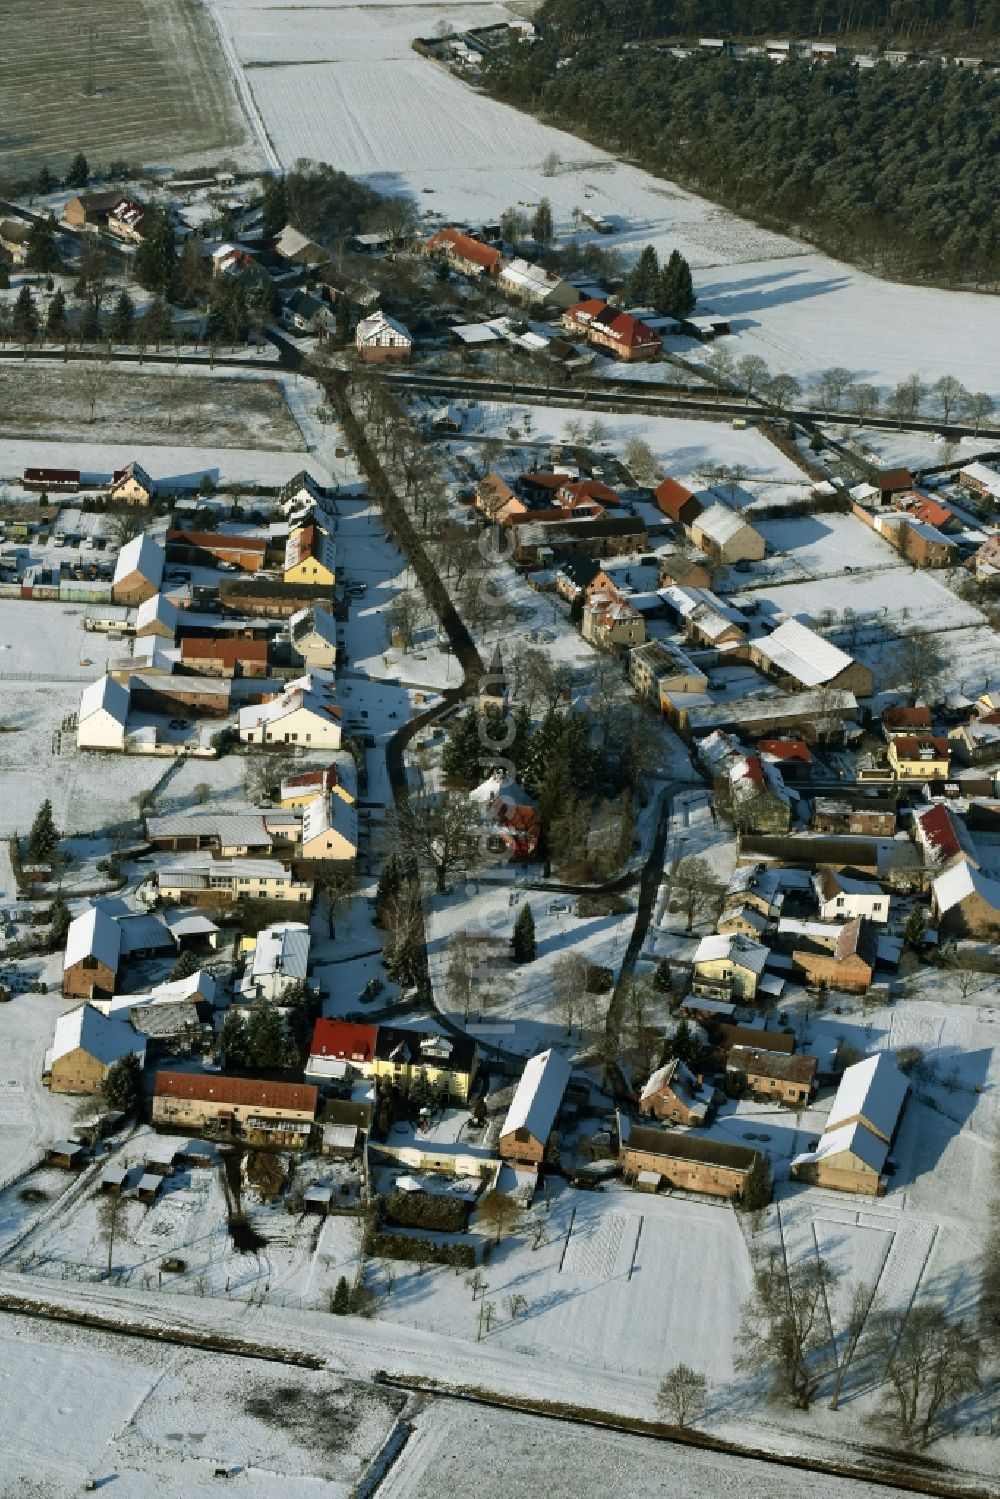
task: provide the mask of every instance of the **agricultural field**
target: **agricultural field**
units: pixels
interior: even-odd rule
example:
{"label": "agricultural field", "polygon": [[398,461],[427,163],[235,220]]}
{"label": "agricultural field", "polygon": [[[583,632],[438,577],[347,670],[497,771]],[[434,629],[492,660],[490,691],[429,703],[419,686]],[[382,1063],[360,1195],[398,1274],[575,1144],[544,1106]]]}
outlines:
{"label": "agricultural field", "polygon": [[96,7],[91,0],[55,0],[40,25],[38,7],[29,0],[7,0],[3,7],[4,43],[0,56],[0,97],[5,102],[0,127],[0,175],[17,176],[46,162],[56,171],[64,170],[74,154],[82,148],[94,166],[117,160],[150,165],[213,164],[228,158],[252,168],[259,160],[249,127],[240,107],[211,16],[197,0],[118,0]]}
{"label": "agricultural field", "polygon": [[302,436],[275,379],[238,378],[196,371],[136,371],[135,366],[111,368],[99,363],[84,367],[34,364],[0,367],[0,401],[4,438],[48,438],[135,444],[179,444],[220,448],[256,448],[264,450],[305,450]]}

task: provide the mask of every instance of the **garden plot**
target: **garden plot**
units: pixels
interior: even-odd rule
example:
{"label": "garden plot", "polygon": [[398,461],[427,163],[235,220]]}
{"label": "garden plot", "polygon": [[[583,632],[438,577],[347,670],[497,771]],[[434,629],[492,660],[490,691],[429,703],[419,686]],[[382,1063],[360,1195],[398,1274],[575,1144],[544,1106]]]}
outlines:
{"label": "garden plot", "polygon": [[837,615],[852,609],[863,626],[868,625],[880,632],[876,652],[885,644],[885,629],[893,627],[904,630],[917,629],[923,632],[977,630],[983,628],[983,617],[976,609],[961,600],[926,570],[920,571],[902,564],[853,574],[831,575],[814,582],[784,584],[768,582],[752,591],[765,617],[807,615],[814,619],[828,609]]}
{"label": "garden plot", "polygon": [[848,570],[885,570],[898,566],[898,554],[878,535],[855,516],[830,513],[776,520],[765,520],[754,523],[768,544],[768,555],[762,563],[756,564],[753,579],[742,585],[745,591],[755,586],[758,578],[766,578],[768,582],[809,580],[839,575]]}
{"label": "garden plot", "polygon": [[[538,1202],[524,1222],[523,1231],[491,1247],[486,1298],[495,1304],[499,1319],[483,1340],[494,1349],[546,1355],[574,1364],[618,1370],[659,1370],[682,1358],[717,1382],[733,1379],[733,1344],[741,1304],[750,1289],[750,1264],[742,1234],[731,1208],[676,1198],[638,1195],[617,1184],[600,1193],[582,1193],[557,1183],[551,1209]],[[449,1268],[423,1273],[397,1266],[395,1289],[380,1313],[381,1318],[450,1331],[454,1337],[476,1338],[478,1310],[464,1284]],[[505,1297],[525,1296],[529,1308],[512,1322],[504,1309]],[[546,1241],[534,1250],[535,1226],[543,1223]]]}
{"label": "garden plot", "polygon": [[82,371],[76,366],[34,364],[0,367],[0,407],[4,412],[4,438],[49,437],[90,442],[98,431],[103,443],[178,445],[304,451],[302,436],[284,400],[281,387],[274,379],[174,370],[98,366]]}
{"label": "garden plot", "polygon": [[[70,1006],[58,992],[45,995],[21,994],[0,1008],[0,1044],[3,1060],[0,1070],[0,1138],[5,1146],[0,1178],[7,1183],[38,1161],[45,1147],[70,1132],[81,1100],[51,1093],[41,1082],[45,1053],[50,1046],[55,1019]],[[0,1245],[25,1227],[25,1216],[34,1210],[32,1204],[19,1197],[20,1183],[0,1193]],[[47,1178],[40,1189],[48,1193],[53,1184]],[[5,899],[12,893],[4,891]]]}

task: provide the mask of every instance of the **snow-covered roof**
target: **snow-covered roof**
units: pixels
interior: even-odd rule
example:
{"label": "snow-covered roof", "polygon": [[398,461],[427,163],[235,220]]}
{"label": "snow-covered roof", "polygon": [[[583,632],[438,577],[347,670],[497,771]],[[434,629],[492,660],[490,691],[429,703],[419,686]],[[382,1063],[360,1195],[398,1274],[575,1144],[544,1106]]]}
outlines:
{"label": "snow-covered roof", "polygon": [[959,475],[960,479],[970,481],[984,488],[991,494],[1000,498],[1000,472],[981,462],[976,461],[964,466]]}
{"label": "snow-covered roof", "polygon": [[278,974],[293,980],[306,980],[311,938],[308,926],[299,922],[276,923],[258,934],[252,962],[252,972],[255,978],[267,975]]}
{"label": "snow-covered roof", "polygon": [[862,1119],[887,1141],[892,1138],[908,1089],[907,1080],[897,1067],[890,1053],[880,1052],[846,1068],[831,1108],[824,1135],[856,1119]]}
{"label": "snow-covered roof", "polygon": [[113,972],[117,971],[121,947],[121,935],[118,923],[99,906],[93,906],[72,921],[68,929],[64,959],[64,971],[87,957],[93,957]]}
{"label": "snow-covered roof", "polygon": [[91,1005],[85,1004],[57,1018],[55,1026],[51,1055],[53,1062],[77,1049],[81,1049],[108,1067],[127,1053],[135,1052],[144,1057],[145,1042],[128,1023],[107,1017]]}
{"label": "snow-covered roof", "polygon": [[372,339],[377,339],[382,333],[389,332],[408,343],[413,343],[408,329],[399,321],[389,316],[378,308],[368,317],[361,320],[356,327],[356,338],[358,347]]}
{"label": "snow-covered roof", "polygon": [[147,533],[142,533],[131,540],[122,547],[117,560],[113,580],[117,584],[137,572],[158,588],[162,580],[166,560],[163,548]]}
{"label": "snow-covered roof", "polygon": [[302,639],[304,635],[315,633],[328,644],[336,646],[337,642],[336,619],[325,609],[317,604],[300,610],[291,616],[289,622],[289,637],[293,644]]}
{"label": "snow-covered roof", "polygon": [[745,529],[753,530],[742,517],[721,503],[714,503],[702,512],[692,524],[695,529],[721,546]]}
{"label": "snow-covered roof", "polygon": [[174,603],[161,593],[157,593],[139,605],[137,609],[135,623],[138,631],[154,623],[162,624],[173,634],[177,633],[178,611]]}
{"label": "snow-covered roof", "polygon": [[814,1150],[803,1153],[792,1160],[792,1166],[815,1164],[844,1153],[854,1155],[877,1173],[881,1173],[888,1153],[889,1146],[859,1122],[831,1130],[822,1136]]}
{"label": "snow-covered roof", "polygon": [[944,914],[971,895],[977,895],[994,910],[1000,912],[1000,883],[984,875],[967,860],[963,859],[948,870],[937,876],[933,882],[934,899],[940,912]]}
{"label": "snow-covered roof", "polygon": [[780,670],[793,677],[804,686],[816,687],[834,679],[853,664],[851,657],[796,619],[788,619],[768,636],[753,641],[753,649]]}
{"label": "snow-covered roof", "polygon": [[87,686],[82,692],[78,714],[78,723],[83,723],[88,718],[100,711],[105,711],[123,727],[127,721],[129,709],[130,695],[128,687],[119,683],[109,676],[104,676]]}
{"label": "snow-covered roof", "polygon": [[561,1054],[550,1049],[530,1059],[526,1064],[500,1133],[501,1138],[521,1129],[527,1130],[532,1137],[544,1144],[551,1132],[571,1075],[571,1067]]}
{"label": "snow-covered roof", "polygon": [[331,830],[337,833],[356,849],[358,844],[358,816],[356,806],[334,792],[314,798],[302,807],[302,839],[304,847]]}
{"label": "snow-covered roof", "polygon": [[769,955],[768,948],[739,932],[706,936],[701,940],[693,958],[694,964],[727,959],[757,973],[762,972]]}

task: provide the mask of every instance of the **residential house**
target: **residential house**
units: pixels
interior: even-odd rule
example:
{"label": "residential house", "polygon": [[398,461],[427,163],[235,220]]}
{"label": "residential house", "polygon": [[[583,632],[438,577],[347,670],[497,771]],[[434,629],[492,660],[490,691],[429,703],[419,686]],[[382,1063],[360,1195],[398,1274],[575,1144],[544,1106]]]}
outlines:
{"label": "residential house", "polygon": [[136,639],[159,638],[173,643],[177,634],[179,612],[172,600],[162,593],[156,593],[142,602],[136,612],[134,622],[134,634]]}
{"label": "residential house", "polygon": [[679,1058],[675,1057],[652,1073],[641,1092],[639,1102],[639,1115],[688,1127],[705,1125],[714,1098],[712,1089],[704,1085]]}
{"label": "residential house", "polygon": [[486,844],[497,851],[505,850],[511,859],[529,859],[535,854],[541,833],[541,822],[535,801],[515,782],[498,770],[470,792],[470,799],[482,807],[490,829]]}
{"label": "residential house", "polygon": [[732,1076],[749,1089],[752,1094],[777,1099],[786,1104],[801,1106],[810,1101],[815,1083],[817,1058],[805,1054],[785,1055],[769,1050],[759,1050],[750,1045],[737,1045],[729,1050],[726,1065],[727,1074]]}
{"label": "residential house", "polygon": [[476,504],[490,521],[501,524],[505,521],[508,506],[512,504],[516,507],[511,513],[526,513],[528,508],[527,503],[519,498],[511,487],[492,469],[479,480],[476,490]]}
{"label": "residential house", "polygon": [[239,949],[247,959],[245,971],[238,983],[239,1001],[244,1004],[265,1000],[280,1004],[289,991],[306,983],[311,939],[308,925],[301,922],[289,921],[272,924],[259,931],[255,937],[243,938]]}
{"label": "residential house", "polygon": [[690,535],[695,544],[707,555],[721,563],[729,565],[743,561],[758,561],[764,558],[766,546],[763,536],[737,513],[720,503],[713,503],[690,523]]}
{"label": "residential house", "polygon": [[924,706],[912,706],[894,705],[885,709],[881,716],[881,727],[887,740],[900,736],[923,735],[932,733],[933,727],[931,708]]}
{"label": "residential house", "polygon": [[637,694],[664,712],[671,692],[705,693],[709,680],[704,672],[695,666],[688,655],[677,646],[658,640],[652,640],[629,650],[629,678]]}
{"label": "residential house", "polygon": [[754,939],[763,938],[771,930],[772,922],[755,907],[743,901],[727,907],[715,923],[718,933],[738,933]]}
{"label": "residential house", "polygon": [[886,924],[889,918],[890,898],[877,882],[865,879],[842,869],[823,868],[813,877],[813,886],[820,917],[824,921],[832,921],[850,919],[860,916],[877,923]]}
{"label": "residential house", "polygon": [[633,1125],[623,1132],[619,1153],[625,1179],[636,1182],[641,1173],[649,1173],[671,1189],[684,1190],[731,1199],[741,1197],[748,1177],[758,1158],[756,1150],[697,1134]]}
{"label": "residential house", "polygon": [[195,861],[161,868],[156,872],[155,881],[161,900],[181,904],[230,905],[239,900],[263,900],[311,906],[314,890],[312,881],[301,879],[277,859],[258,858],[221,858]]}
{"label": "residential house", "polygon": [[920,521],[905,513],[893,512],[875,519],[874,529],[909,561],[918,567],[925,568],[945,567],[954,565],[958,558],[958,547],[956,542],[936,527]]}
{"label": "residential house", "polygon": [[600,563],[580,553],[568,552],[553,555],[553,566],[555,570],[555,590],[562,597],[572,603],[585,594],[588,587],[600,571]]}
{"label": "residential house", "polygon": [[336,620],[330,612],[317,603],[296,612],[290,618],[288,624],[289,643],[294,655],[308,668],[332,670],[336,666],[338,649]]}
{"label": "residential house", "polygon": [[587,299],[570,307],[563,313],[562,324],[571,336],[580,337],[628,362],[659,358],[662,353],[662,341],[659,333],[636,318],[610,306],[600,299]]}
{"label": "residential house", "polygon": [[899,735],[890,737],[887,758],[895,780],[922,782],[947,779],[950,765],[951,747],[948,739],[928,734],[910,735]]}
{"label": "residential house", "polygon": [[143,1065],[145,1058],[145,1040],[126,1021],[107,1017],[91,1005],[84,1004],[58,1017],[55,1026],[52,1046],[46,1058],[45,1073],[51,1092],[75,1094],[98,1094],[113,1064],[127,1055],[135,1054]]}
{"label": "residential house", "polygon": [[182,529],[170,529],[166,536],[167,559],[195,566],[210,567],[223,567],[249,573],[257,572],[264,566],[267,541],[262,537],[245,534],[233,534],[221,531],[194,531]]}
{"label": "residential house", "polygon": [[413,337],[403,323],[389,316],[379,309],[369,316],[359,321],[355,333],[355,347],[363,363],[407,363],[412,355]]}
{"label": "residential house", "polygon": [[121,953],[121,932],[118,924],[100,904],[91,907],[72,921],[68,929],[63,964],[62,988],[65,995],[89,999],[114,996]]}
{"label": "residential house", "polygon": [[78,710],[77,749],[84,749],[123,751],[130,704],[130,692],[128,687],[122,685],[109,676],[104,676],[87,686],[82,693]]}
{"label": "residential house", "polygon": [[248,744],[309,745],[316,750],[340,748],[342,736],[341,709],[331,702],[327,694],[313,688],[309,676],[289,684],[284,692],[262,704],[244,707],[239,712],[238,731],[241,741]]}
{"label": "residential house", "polygon": [[163,716],[226,717],[230,710],[231,683],[224,678],[175,674],[158,671],[139,670],[132,673],[129,680],[132,706],[138,710]]}
{"label": "residential house", "polygon": [[302,808],[302,842],[300,856],[303,862],[322,861],[345,862],[357,858],[359,844],[358,815],[356,805],[335,794],[314,798]]}
{"label": "residential house", "polygon": [[673,521],[689,532],[705,508],[692,491],[675,479],[668,477],[653,489],[653,496],[659,509]]}
{"label": "residential house", "polygon": [[734,818],[741,831],[770,832],[786,832],[791,825],[793,795],[797,800],[797,795],[786,788],[779,772],[755,753],[739,756],[729,769],[728,777],[730,802]]}
{"label": "residential house", "polygon": [[166,557],[163,549],[148,533],[142,533],[125,544],[118,555],[112,583],[112,596],[115,603],[136,606],[160,591],[165,567]]}
{"label": "residential house", "polygon": [[118,201],[109,211],[107,221],[107,230],[115,237],[133,244],[139,243],[144,238],[147,215],[147,210],[145,206],[131,199],[119,197]]}
{"label": "residential house", "polygon": [[964,530],[964,523],[954,511],[934,498],[917,490],[914,490],[897,501],[899,508],[920,523],[934,528],[940,533],[956,533]]}
{"label": "residential house", "polygon": [[278,507],[286,516],[290,511],[303,506],[311,506],[322,507],[326,497],[324,489],[308,471],[300,470],[278,490]]}
{"label": "residential house", "polygon": [[376,1026],[333,1019],[319,1018],[315,1023],[305,1075],[312,1080],[319,1083],[349,1076],[352,1071],[364,1077],[373,1077],[375,1048],[378,1030]]}
{"label": "residential house", "polygon": [[70,199],[63,208],[62,216],[65,223],[75,228],[98,228],[106,226],[112,209],[121,201],[121,194],[117,191],[106,191],[81,194]]}
{"label": "residential house", "polygon": [[486,245],[452,226],[440,232],[427,241],[426,250],[429,255],[442,257],[455,269],[468,276],[477,278],[483,275],[493,277],[499,274],[502,264],[502,256],[500,251]]}
{"label": "residential house", "polygon": [[725,1000],[755,1000],[769,952],[767,947],[737,933],[708,935],[701,940],[694,954],[691,985],[694,994]]}
{"label": "residential house", "polygon": [[958,473],[958,481],[974,492],[989,500],[1000,503],[1000,471],[988,464],[977,461],[964,466]]}
{"label": "residential house", "polygon": [[526,305],[535,307],[548,306],[563,310],[578,302],[579,296],[574,286],[543,268],[516,256],[505,264],[498,275],[498,286],[509,296]]}
{"label": "residential house", "polygon": [[805,940],[793,947],[792,960],[803,975],[803,981],[812,986],[854,993],[865,993],[871,985],[877,957],[877,932],[875,923],[862,916],[856,916],[840,929],[840,934],[832,952],[826,944]]}
{"label": "residential house", "polygon": [[997,939],[1000,935],[1000,882],[985,875],[967,859],[962,859],[934,878],[932,885],[932,910],[941,930],[950,935]]}
{"label": "residential house", "polygon": [[376,1079],[383,1078],[406,1093],[421,1075],[433,1090],[461,1103],[468,1101],[476,1074],[478,1062],[478,1047],[476,1042],[467,1036],[455,1036],[379,1025],[373,1062],[373,1073]]}
{"label": "residential house", "polygon": [[813,799],[812,827],[815,832],[842,835],[891,838],[895,836],[897,818],[896,801],[891,797],[856,795],[846,792],[817,797]]}
{"label": "residential house", "polygon": [[149,506],[155,494],[155,484],[142,466],[134,460],[121,469],[115,471],[108,493],[108,503],[115,504]]}
{"label": "residential house", "polygon": [[789,1057],[795,1053],[796,1039],[793,1032],[768,1030],[762,1027],[746,1026],[733,1023],[721,1023],[718,1028],[720,1047],[727,1054],[735,1047],[749,1047],[756,1051],[761,1051]]}
{"label": "residential house", "polygon": [[980,861],[975,845],[962,818],[954,811],[941,802],[912,811],[912,823],[914,840],[923,852],[925,865],[938,872],[947,869],[960,860],[964,860],[978,869]]}
{"label": "residential house", "polygon": [[888,1052],[880,1052],[845,1069],[818,1145],[792,1160],[791,1173],[795,1179],[830,1188],[869,1195],[881,1195],[884,1191],[883,1170],[898,1129],[909,1086]]}
{"label": "residential house", "polygon": [[356,799],[352,788],[356,783],[356,772],[345,776],[345,772],[353,772],[353,763],[345,753],[343,764],[332,763],[321,769],[308,771],[284,778],[280,785],[279,804],[283,810],[304,807],[316,798],[335,793],[353,804]]}
{"label": "residential house", "polygon": [[571,1066],[559,1052],[549,1049],[533,1057],[526,1063],[499,1134],[498,1151],[504,1161],[537,1167],[543,1162],[547,1145],[556,1121],[571,1075]]}
{"label": "residential house", "polygon": [[331,535],[318,524],[308,524],[292,531],[286,545],[282,580],[286,584],[304,584],[315,587],[333,588],[336,578],[337,563],[335,543]]}
{"label": "residential house", "polygon": [[605,594],[592,594],[584,607],[581,619],[581,635],[588,643],[603,650],[623,650],[644,643],[646,636],[646,623],[641,613],[623,601],[614,600]]}
{"label": "residential house", "polygon": [[950,730],[949,737],[955,758],[967,765],[975,765],[987,762],[993,762],[1000,758],[1000,713],[988,713],[979,718],[974,718]]}
{"label": "residential house", "polygon": [[320,245],[288,223],[274,241],[274,250],[281,258],[296,265],[312,267],[324,264],[330,259],[328,252]]}
{"label": "residential house", "polygon": [[717,595],[707,588],[684,587],[672,584],[660,590],[660,595],[669,612],[677,619],[687,635],[698,643],[716,648],[745,644],[748,632],[746,620],[740,610],[727,604]]}
{"label": "residential house", "polygon": [[318,1089],[311,1084],[293,1084],[222,1076],[216,1073],[185,1073],[160,1070],[156,1075],[152,1107],[152,1125],[176,1133],[195,1131],[251,1145],[277,1145],[284,1149],[303,1149],[310,1143],[318,1101]]}
{"label": "residential house", "polygon": [[871,669],[861,664],[798,620],[793,618],[785,621],[770,634],[750,641],[750,659],[757,668],[791,690],[829,688],[851,692],[858,697],[869,697],[873,690],[873,675]]}
{"label": "residential house", "polygon": [[230,679],[238,677],[260,679],[268,676],[268,646],[264,640],[185,637],[181,643],[181,665],[183,669],[203,676]]}

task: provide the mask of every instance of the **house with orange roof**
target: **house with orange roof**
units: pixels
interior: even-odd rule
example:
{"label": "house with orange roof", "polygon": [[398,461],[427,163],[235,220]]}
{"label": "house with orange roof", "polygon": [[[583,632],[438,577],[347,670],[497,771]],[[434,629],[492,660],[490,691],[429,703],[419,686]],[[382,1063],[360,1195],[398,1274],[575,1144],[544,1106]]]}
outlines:
{"label": "house with orange roof", "polygon": [[431,237],[426,244],[426,252],[432,256],[442,256],[452,267],[466,275],[478,277],[485,275],[493,277],[499,274],[502,264],[502,253],[454,227],[450,227]]}

